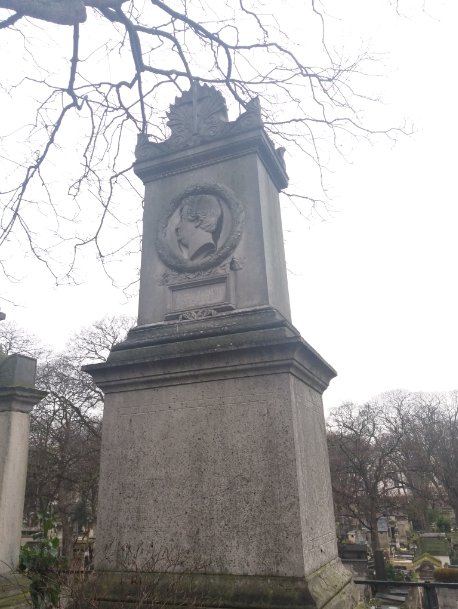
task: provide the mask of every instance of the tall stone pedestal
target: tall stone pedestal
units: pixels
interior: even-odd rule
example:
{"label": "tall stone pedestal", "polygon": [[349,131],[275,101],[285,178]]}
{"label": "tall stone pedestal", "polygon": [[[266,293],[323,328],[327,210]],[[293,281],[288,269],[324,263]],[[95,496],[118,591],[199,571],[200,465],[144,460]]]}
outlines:
{"label": "tall stone pedestal", "polygon": [[30,410],[47,394],[34,388],[36,367],[36,360],[19,354],[0,358],[0,574],[9,572],[16,566],[19,553],[26,477],[29,440],[29,426]]}
{"label": "tall stone pedestal", "polygon": [[260,606],[345,607],[344,597],[351,594],[350,577],[337,558],[333,512],[321,395],[334,372],[279,313],[266,306],[199,321],[159,324],[132,330],[127,341],[111,354],[108,363],[89,367],[93,376],[106,395],[104,417],[96,567],[100,571],[153,568],[162,571],[187,571],[199,576],[199,587],[211,606]]}
{"label": "tall stone pedestal", "polygon": [[287,607],[348,609],[354,605],[350,574],[341,566],[337,553],[322,401],[322,394],[335,372],[291,326],[278,192],[288,184],[281,152],[275,149],[263,129],[259,105],[254,100],[236,121],[228,123],[222,96],[209,87],[197,87],[177,100],[169,112],[170,139],[158,144],[138,141],[136,171],[146,186],[138,326],[111,353],[106,363],[86,367],[105,394],[96,558],[99,596],[107,607],[142,597],[144,584],[154,588],[154,602],[215,607]]}

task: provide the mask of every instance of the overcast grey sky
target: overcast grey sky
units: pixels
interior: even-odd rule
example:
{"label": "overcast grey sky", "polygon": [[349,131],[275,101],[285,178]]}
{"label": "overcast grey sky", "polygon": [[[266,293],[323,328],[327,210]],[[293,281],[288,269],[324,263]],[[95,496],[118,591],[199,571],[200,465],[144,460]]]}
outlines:
{"label": "overcast grey sky", "polygon": [[[406,1],[402,16],[397,16],[386,0],[340,2],[334,0],[326,5],[332,17],[329,27],[348,49],[359,47],[364,39],[380,57],[379,77],[369,83],[375,95],[382,95],[385,103],[372,106],[367,117],[375,125],[401,124],[405,117],[414,124],[414,134],[400,138],[395,146],[381,138],[374,146],[362,141],[347,154],[347,161],[332,161],[327,178],[331,211],[305,220],[287,203],[282,203],[293,320],[305,339],[340,373],[324,396],[327,409],[347,399],[364,400],[380,392],[401,387],[411,390],[450,390],[458,387],[456,374],[458,335],[457,240],[456,151],[458,129],[455,118],[458,4],[454,0],[429,2]],[[72,332],[107,314],[136,314],[137,298],[127,299],[88,257],[79,286],[55,287],[47,274],[24,271],[21,281],[2,286],[2,300],[0,306],[10,320],[14,320],[57,348],[61,348]],[[134,255],[118,264],[121,284],[130,280],[137,262]],[[287,164],[294,171],[295,158],[288,157]]]}
{"label": "overcast grey sky", "polygon": [[[380,141],[374,148],[361,142],[350,163],[335,170],[331,197],[336,213],[324,221],[311,224],[302,236],[297,223],[286,235],[289,264],[295,274],[289,277],[295,322],[303,334],[340,372],[325,395],[326,406],[332,407],[347,399],[364,400],[379,392],[402,387],[411,390],[437,391],[457,389],[458,301],[457,270],[457,242],[458,212],[456,188],[456,146],[458,130],[454,117],[457,86],[453,64],[458,54],[458,39],[454,30],[458,19],[458,5],[453,2],[426,3],[426,11],[383,21],[377,12],[366,24],[374,48],[391,52],[383,58],[387,76],[383,81],[383,96],[387,103],[378,110],[394,118],[406,116],[414,122],[414,135],[399,139],[395,147]],[[355,13],[354,25],[361,33],[365,26]]]}

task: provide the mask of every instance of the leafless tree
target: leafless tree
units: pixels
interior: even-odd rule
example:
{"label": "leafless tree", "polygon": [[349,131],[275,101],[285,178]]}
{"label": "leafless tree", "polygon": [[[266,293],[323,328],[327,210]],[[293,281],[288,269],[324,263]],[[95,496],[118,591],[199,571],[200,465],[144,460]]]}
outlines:
{"label": "leafless tree", "polygon": [[433,448],[429,439],[419,432],[417,416],[417,410],[420,403],[427,409],[438,401],[433,395],[422,393],[416,393],[400,390],[383,393],[383,398],[388,407],[389,415],[386,419],[387,430],[402,434],[402,438],[397,455],[397,461],[408,491],[406,498],[406,510],[413,523],[416,530],[425,531],[429,529],[430,524],[430,506],[443,499],[443,493],[437,481],[431,473],[431,452]]}
{"label": "leafless tree", "polygon": [[[208,0],[148,0],[0,0],[0,45],[14,55],[15,70],[12,75],[8,61],[1,64],[3,94],[25,114],[20,123],[6,121],[0,140],[0,154],[11,170],[1,186],[0,244],[4,253],[0,261],[5,274],[12,268],[11,253],[21,246],[48,267],[59,282],[71,276],[84,246],[92,246],[101,261],[132,249],[138,240],[141,194],[131,171],[135,136],[148,134],[153,140],[163,139],[166,131],[165,112],[174,95],[192,87],[193,83],[208,83],[225,92],[231,109],[237,111],[256,96],[260,96],[265,126],[278,143],[298,148],[316,170],[317,184],[295,201],[314,204],[319,200],[323,177],[323,156],[333,144],[340,151],[341,137],[360,137],[378,133],[360,121],[360,102],[370,100],[356,90],[355,81],[364,71],[365,53],[349,60],[332,49],[325,36],[325,14],[320,0],[285,0],[281,6],[261,0],[224,0],[216,4]],[[304,23],[304,32],[298,35],[290,30],[287,22]],[[113,238],[111,227],[122,225]],[[396,129],[382,132],[394,137]],[[137,193],[130,204],[129,193]]]}
{"label": "leafless tree", "polygon": [[31,418],[30,451],[26,496],[25,513],[29,515],[33,512],[56,511],[63,533],[62,538],[63,554],[70,558],[73,539],[73,528],[72,524],[75,509],[78,504],[84,503],[90,521],[95,517],[94,509],[97,492],[100,439],[100,395],[76,371],[71,360],[65,357],[57,357],[47,362],[40,370],[39,385],[49,393],[33,411]]}
{"label": "leafless tree", "polygon": [[64,353],[50,357],[39,366],[37,386],[47,391],[47,396],[32,410],[28,473],[26,494],[25,513],[31,520],[36,512],[55,511],[62,526],[64,555],[70,558],[73,538],[73,522],[84,519],[86,525],[95,522],[101,434],[101,417],[103,405],[103,395],[93,382],[90,376],[81,371],[81,362],[105,360],[113,344],[123,339],[132,322],[130,318],[125,317],[120,319],[110,318],[97,322],[93,327],[84,329],[72,339]]}
{"label": "leafless tree", "polygon": [[405,485],[403,478],[398,466],[398,453],[402,438],[402,430],[388,430],[386,423],[386,406],[381,400],[374,400],[361,406],[351,403],[345,403],[332,411],[328,426],[328,442],[332,485],[337,514],[353,517],[370,531],[372,551],[381,548],[378,533],[378,519],[398,503]]}
{"label": "leafless tree", "polygon": [[458,391],[446,393],[417,393],[412,395],[412,405],[406,427],[411,448],[410,458],[417,463],[422,471],[422,476],[428,481],[430,490],[434,492],[433,497],[452,508],[458,523]]}
{"label": "leafless tree", "polygon": [[106,317],[96,322],[90,326],[79,331],[72,339],[69,346],[69,353],[73,360],[80,365],[87,363],[105,361],[114,345],[124,340],[129,329],[135,325],[135,319],[125,315],[122,316]]}
{"label": "leafless tree", "polygon": [[35,337],[13,322],[3,320],[0,324],[0,354],[9,355],[16,353],[29,356],[38,359],[44,357],[46,353],[46,348],[40,343],[39,339]]}
{"label": "leafless tree", "polygon": [[353,517],[370,530],[373,547],[377,548],[376,525],[378,517],[388,513],[390,509],[406,511],[412,518],[420,530],[427,530],[430,525],[428,514],[432,505],[450,505],[458,516],[458,392],[442,393],[409,392],[397,390],[385,393],[362,406],[347,403],[332,411],[328,426],[328,440],[331,474],[337,516]]}

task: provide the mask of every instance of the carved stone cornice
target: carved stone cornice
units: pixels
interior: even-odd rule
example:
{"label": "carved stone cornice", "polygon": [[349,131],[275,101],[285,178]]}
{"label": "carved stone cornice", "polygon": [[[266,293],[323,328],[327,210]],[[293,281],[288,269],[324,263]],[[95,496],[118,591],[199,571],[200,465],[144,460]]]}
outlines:
{"label": "carved stone cornice", "polygon": [[212,142],[152,159],[135,162],[134,169],[136,174],[145,184],[163,177],[177,174],[202,167],[219,163],[223,161],[253,153],[258,155],[272,179],[279,192],[288,186],[288,179],[281,153],[275,149],[272,143],[262,128],[257,128],[223,139],[218,139]]}
{"label": "carved stone cornice", "polygon": [[283,157],[284,149],[276,149],[264,129],[261,116],[259,100],[255,98],[248,103],[245,111],[234,121],[227,121],[227,114],[224,100],[219,92],[210,87],[197,85],[197,101],[193,99],[192,90],[179,97],[168,113],[171,138],[159,143],[150,142],[147,135],[141,133],[138,137],[134,170],[144,183],[160,178],[241,156],[254,152],[258,154],[279,191],[285,188],[289,182]]}
{"label": "carved stone cornice", "polygon": [[34,406],[47,395],[47,392],[33,388],[16,386],[0,386],[0,412],[15,412],[30,413]]}
{"label": "carved stone cornice", "polygon": [[289,373],[300,379],[320,393],[324,391],[337,372],[302,339],[296,329],[276,311],[268,307],[261,307],[256,309],[211,315],[204,319],[164,323],[134,328],[129,334],[127,340],[115,347],[105,363],[87,365],[83,369],[90,374],[105,393],[167,385],[199,382],[238,377]]}

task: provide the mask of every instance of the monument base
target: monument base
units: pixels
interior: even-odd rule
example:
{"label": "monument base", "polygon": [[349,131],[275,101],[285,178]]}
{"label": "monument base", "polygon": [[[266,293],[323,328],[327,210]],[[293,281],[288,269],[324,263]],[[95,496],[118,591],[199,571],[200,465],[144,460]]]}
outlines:
{"label": "monument base", "polygon": [[337,558],[306,578],[232,575],[197,573],[160,573],[124,571],[97,572],[92,575],[85,588],[84,606],[95,606],[101,609],[119,609],[124,606],[151,605],[174,607],[249,609],[354,609],[357,605],[354,587],[349,573]]}
{"label": "monument base", "polygon": [[148,590],[154,603],[185,606],[251,608],[353,609],[352,579],[338,558],[321,394],[335,373],[284,317],[270,307],[259,307],[181,323],[167,322],[132,329],[127,340],[113,350],[107,362],[86,367],[106,395],[104,414],[95,569],[96,597],[107,607],[136,602]]}

